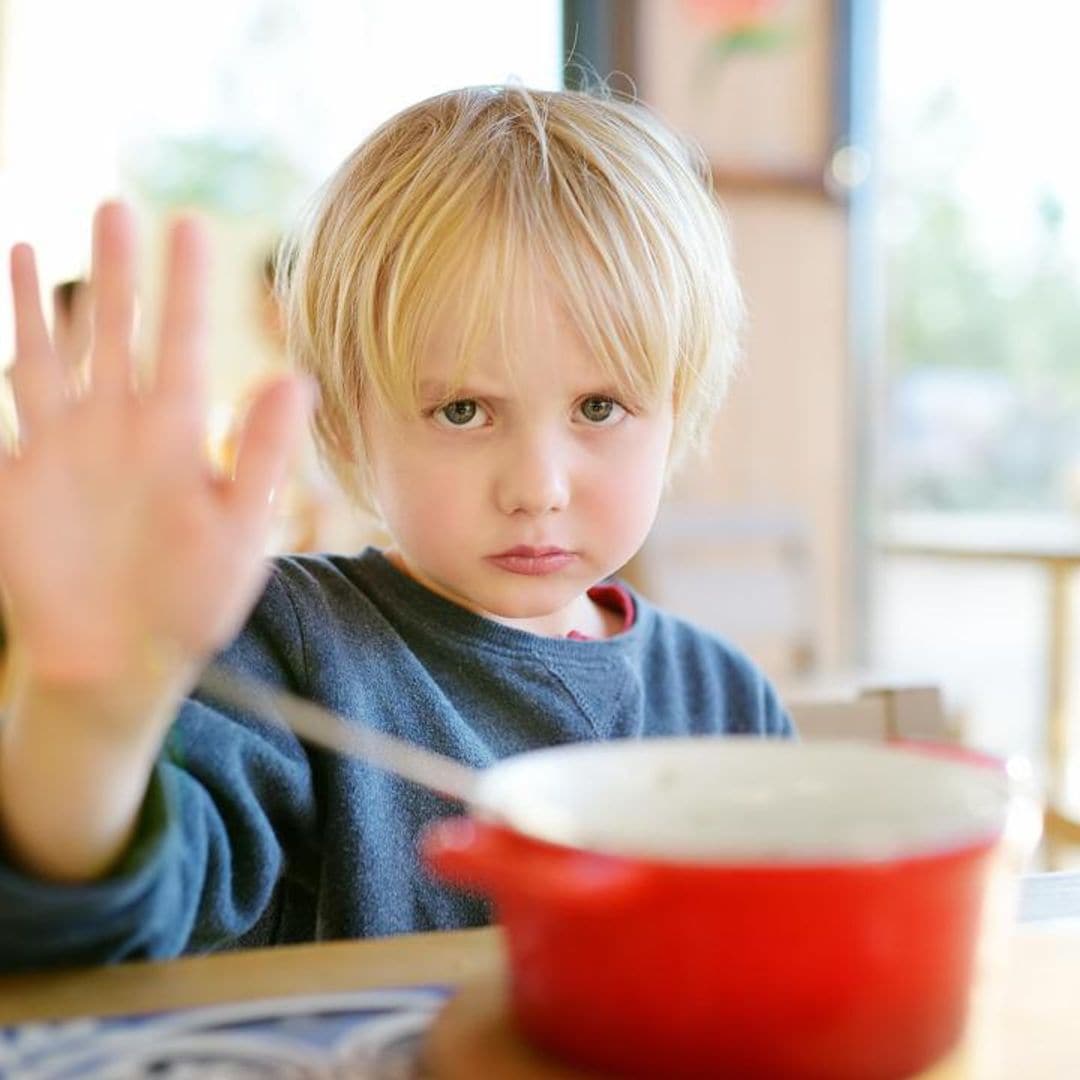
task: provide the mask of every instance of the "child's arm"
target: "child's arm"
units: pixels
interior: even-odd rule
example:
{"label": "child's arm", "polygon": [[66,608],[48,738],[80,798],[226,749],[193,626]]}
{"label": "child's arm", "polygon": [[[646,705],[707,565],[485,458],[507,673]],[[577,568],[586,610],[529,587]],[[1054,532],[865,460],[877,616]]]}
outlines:
{"label": "child's arm", "polygon": [[[52,883],[0,858],[0,972],[170,956],[232,944],[262,921],[272,937],[279,918],[296,919],[296,898],[314,893],[321,873],[320,818],[312,759],[290,732],[252,716],[218,710],[214,702],[195,696],[184,701],[153,769],[131,840],[104,879],[75,883]],[[242,633],[216,661],[243,675],[305,695],[310,694],[303,639],[292,602],[279,573],[273,576]]]}
{"label": "child's arm", "polygon": [[8,717],[0,734],[0,814],[6,849],[12,859],[34,875],[71,882],[97,878],[106,873],[129,842],[161,739],[178,706],[174,695],[149,683],[143,687],[27,679],[18,681]]}
{"label": "child's arm", "polygon": [[21,441],[18,455],[0,455],[0,583],[6,602],[10,702],[0,732],[0,828],[9,857],[35,875],[73,883],[107,874],[130,841],[162,741],[201,664],[236,633],[264,581],[262,550],[270,516],[269,499],[302,427],[306,392],[296,379],[282,379],[260,394],[250,411],[234,480],[214,476],[204,455],[205,244],[194,222],[180,222],[171,234],[161,328],[150,385],[136,393],[131,341],[134,322],[134,230],[128,211],[111,204],[97,213],[94,240],[94,340],[90,388],[73,398],[44,326],[32,251],[22,246],[11,253],[17,353],[13,374]]}

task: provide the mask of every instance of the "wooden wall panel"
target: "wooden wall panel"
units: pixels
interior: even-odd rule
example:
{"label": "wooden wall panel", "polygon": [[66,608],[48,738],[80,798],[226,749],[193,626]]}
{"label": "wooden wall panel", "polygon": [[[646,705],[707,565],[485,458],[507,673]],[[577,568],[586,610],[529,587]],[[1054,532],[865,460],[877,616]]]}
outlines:
{"label": "wooden wall panel", "polygon": [[[737,265],[749,309],[744,366],[719,419],[706,460],[692,464],[674,485],[670,501],[682,505],[733,508],[782,506],[804,514],[810,527],[822,664],[829,669],[851,662],[853,444],[847,333],[847,216],[843,207],[809,185],[761,184],[758,188],[744,175],[736,187],[720,193],[729,217]],[[669,121],[703,145],[714,160],[747,155],[746,132],[777,114],[778,104],[769,97],[768,81],[749,80],[736,107],[710,108],[708,97],[695,99],[690,72],[700,57],[700,41],[678,2],[643,0],[637,13],[639,95]],[[825,162],[830,122],[829,63],[824,60],[832,31],[832,6],[825,0],[807,0],[802,10],[808,51],[802,51],[798,76],[805,81],[805,122],[787,149],[765,142],[780,174],[797,175]],[[708,84],[710,94],[734,93],[737,82],[725,73]]]}

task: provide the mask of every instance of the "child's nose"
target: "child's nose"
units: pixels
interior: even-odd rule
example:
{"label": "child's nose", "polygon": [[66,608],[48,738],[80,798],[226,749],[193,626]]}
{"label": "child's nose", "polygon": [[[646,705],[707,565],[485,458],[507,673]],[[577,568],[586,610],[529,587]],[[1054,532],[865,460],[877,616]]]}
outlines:
{"label": "child's nose", "polygon": [[569,502],[570,490],[569,470],[566,454],[555,439],[533,434],[517,440],[513,446],[507,446],[500,462],[496,484],[496,501],[500,511],[507,514],[521,513],[535,516],[564,509]]}

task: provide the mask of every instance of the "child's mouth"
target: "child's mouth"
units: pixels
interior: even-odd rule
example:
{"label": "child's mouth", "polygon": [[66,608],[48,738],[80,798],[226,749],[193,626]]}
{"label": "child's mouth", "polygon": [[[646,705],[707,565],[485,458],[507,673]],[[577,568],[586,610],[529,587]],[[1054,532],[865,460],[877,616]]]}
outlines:
{"label": "child's mouth", "polygon": [[551,547],[534,548],[526,546],[519,546],[501,553],[487,557],[489,561],[502,569],[512,573],[529,576],[536,576],[554,573],[566,567],[577,558],[576,554],[561,548]]}

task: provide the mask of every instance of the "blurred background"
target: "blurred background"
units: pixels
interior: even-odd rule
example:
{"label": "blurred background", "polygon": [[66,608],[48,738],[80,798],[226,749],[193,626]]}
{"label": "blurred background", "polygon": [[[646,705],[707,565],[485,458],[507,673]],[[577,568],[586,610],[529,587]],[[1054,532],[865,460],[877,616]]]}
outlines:
{"label": "blurred background", "polygon": [[[745,363],[706,455],[679,478],[651,540],[627,573],[656,600],[734,638],[792,694],[809,685],[897,680],[941,686],[951,720],[967,743],[1000,753],[1025,755],[1068,796],[1080,746],[1077,566],[1080,562],[1080,141],[1069,135],[1069,101],[1080,100],[1080,70],[1070,54],[1080,32],[1080,7],[1062,0],[937,0],[324,0],[191,0],[182,6],[147,0],[0,0],[0,241],[35,243],[57,314],[78,340],[90,213],[101,197],[123,193],[143,219],[146,289],[141,318],[150,325],[163,225],[178,208],[199,208],[215,234],[212,434],[219,448],[254,382],[285,361],[269,283],[274,245],[339,161],[384,118],[416,99],[459,85],[519,79],[537,87],[577,86],[594,73],[635,94],[704,148],[727,211],[750,314]],[[309,452],[274,541],[276,549],[357,549],[374,536],[371,524],[353,516]],[[0,358],[12,352],[8,313],[0,324]]]}

